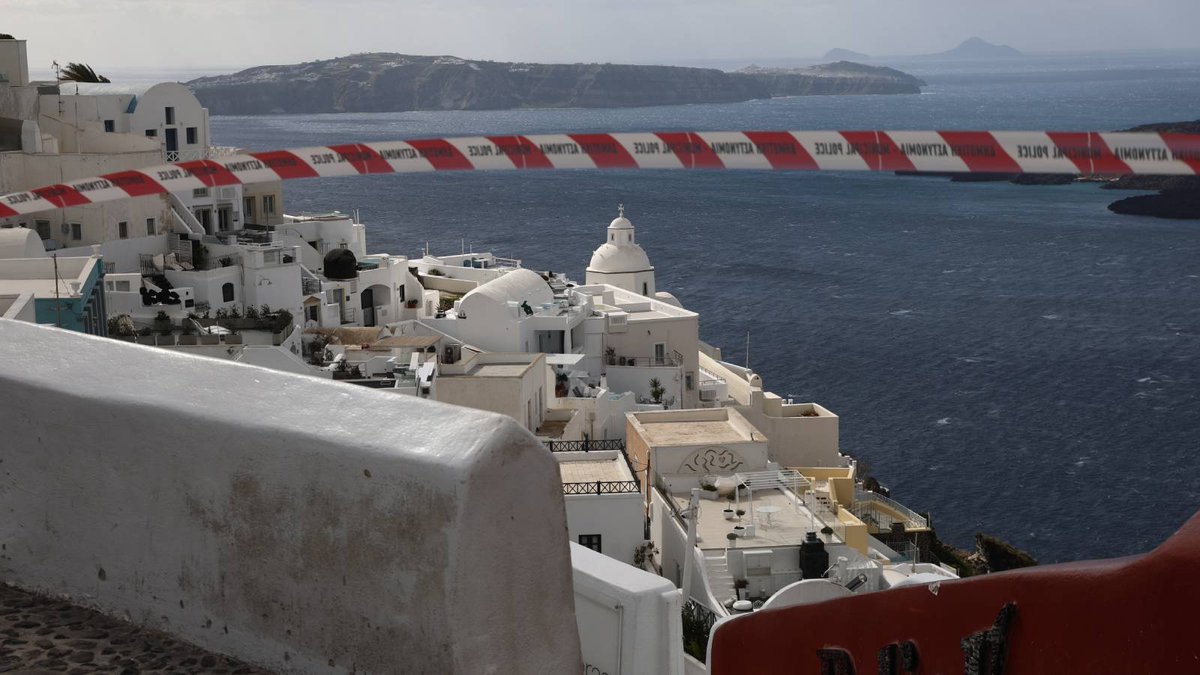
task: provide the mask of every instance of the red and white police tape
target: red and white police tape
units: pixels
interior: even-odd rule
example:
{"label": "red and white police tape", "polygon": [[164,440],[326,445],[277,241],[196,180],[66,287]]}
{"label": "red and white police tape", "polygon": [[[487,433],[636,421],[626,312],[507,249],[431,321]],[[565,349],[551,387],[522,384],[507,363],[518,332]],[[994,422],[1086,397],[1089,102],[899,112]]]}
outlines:
{"label": "red and white police tape", "polygon": [[446,138],[349,144],[242,154],[128,170],[0,196],[0,218],[133,197],[211,187],[303,178],[455,170],[567,169],[751,169],[853,171],[912,171],[978,173],[1048,173],[1114,176],[1127,174],[1200,175],[1200,135],[1158,133],[927,131],[708,131],[704,132],[559,134]]}

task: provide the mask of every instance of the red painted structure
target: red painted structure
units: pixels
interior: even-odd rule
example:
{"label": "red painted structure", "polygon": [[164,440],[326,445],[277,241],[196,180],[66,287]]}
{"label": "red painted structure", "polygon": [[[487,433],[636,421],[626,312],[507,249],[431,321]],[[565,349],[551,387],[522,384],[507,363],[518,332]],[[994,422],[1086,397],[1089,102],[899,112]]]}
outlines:
{"label": "red painted structure", "polygon": [[730,619],[716,626],[710,639],[709,672],[713,675],[919,673],[1065,674],[1078,673],[1200,673],[1200,577],[1200,514],[1196,515],[1168,540],[1149,554],[1134,557],[1029,568],[925,586],[903,588],[813,604],[755,612]]}

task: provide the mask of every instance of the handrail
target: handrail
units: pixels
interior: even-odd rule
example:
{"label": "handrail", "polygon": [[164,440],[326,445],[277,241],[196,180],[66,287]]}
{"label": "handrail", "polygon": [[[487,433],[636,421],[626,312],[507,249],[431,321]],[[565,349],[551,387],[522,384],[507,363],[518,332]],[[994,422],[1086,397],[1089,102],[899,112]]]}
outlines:
{"label": "handrail", "polygon": [[563,482],[563,495],[582,495],[593,494],[597,495],[608,494],[629,494],[641,492],[637,481],[596,481],[592,482]]}
{"label": "handrail", "polygon": [[852,511],[857,516],[869,509],[875,510],[871,502],[881,504],[903,516],[906,525],[915,528],[929,528],[928,519],[918,514],[907,507],[887,497],[874,492],[856,489]]}
{"label": "handrail", "polygon": [[544,442],[550,452],[579,452],[625,450],[625,441],[621,439],[584,439],[580,440],[557,441],[549,440]]}

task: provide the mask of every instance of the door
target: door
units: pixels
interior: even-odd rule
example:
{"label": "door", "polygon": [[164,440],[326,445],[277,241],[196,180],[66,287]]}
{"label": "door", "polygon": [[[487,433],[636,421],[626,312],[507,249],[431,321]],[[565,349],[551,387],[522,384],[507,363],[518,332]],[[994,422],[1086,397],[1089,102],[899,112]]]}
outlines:
{"label": "door", "polygon": [[366,288],[360,293],[361,305],[363,317],[363,326],[367,327],[371,327],[375,326],[375,308],[373,288]]}
{"label": "door", "polygon": [[665,364],[666,351],[665,353],[666,346],[665,343],[656,343],[654,346],[654,365],[660,366]]}
{"label": "door", "polygon": [[168,160],[170,158],[171,153],[178,153],[178,129],[172,128],[167,128],[165,131],[165,149],[169,155]]}

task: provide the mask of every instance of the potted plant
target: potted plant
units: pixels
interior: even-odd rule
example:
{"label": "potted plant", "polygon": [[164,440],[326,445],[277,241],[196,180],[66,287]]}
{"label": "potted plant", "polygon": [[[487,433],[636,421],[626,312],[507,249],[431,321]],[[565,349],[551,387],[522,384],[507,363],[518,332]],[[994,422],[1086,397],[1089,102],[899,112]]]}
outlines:
{"label": "potted plant", "polygon": [[164,335],[170,332],[172,327],[172,323],[168,314],[163,310],[159,310],[153,320],[153,326],[155,331]]}
{"label": "potted plant", "polygon": [[716,500],[719,496],[716,478],[710,475],[706,475],[700,479],[699,484],[701,491],[700,496],[705,499]]}
{"label": "potted plant", "polygon": [[651,396],[654,403],[661,404],[663,395],[665,394],[665,390],[662,386],[660,381],[656,378],[651,378],[649,382]]}
{"label": "potted plant", "polygon": [[742,517],[746,514],[746,513],[745,509],[740,509],[740,508],[736,510],[736,512],[737,518],[740,523]]}
{"label": "potted plant", "polygon": [[181,322],[181,334],[179,337],[179,344],[184,345],[193,345],[197,344],[198,340],[194,330],[195,322],[199,317],[193,313],[189,313],[183,322]]}
{"label": "potted plant", "polygon": [[152,329],[148,327],[144,327],[138,331],[138,336],[136,339],[137,344],[150,345],[154,345],[155,343],[154,337]]}
{"label": "potted plant", "polygon": [[734,520],[735,510],[731,507],[726,507],[723,511],[723,515],[726,520],[730,521]]}
{"label": "potted plant", "polygon": [[820,531],[827,543],[830,541],[831,537],[834,533],[833,529],[827,525],[820,529]]}
{"label": "potted plant", "polygon": [[746,527],[740,524],[733,527],[733,534],[737,534],[740,538],[746,536]]}
{"label": "potted plant", "polygon": [[734,580],[734,587],[738,600],[746,600],[748,585],[748,579],[744,578],[739,578]]}
{"label": "potted plant", "polygon": [[605,348],[605,356],[607,365],[616,365],[617,362],[614,348],[610,346]]}
{"label": "potted plant", "polygon": [[726,537],[729,543],[729,548],[736,548],[736,541],[738,538],[738,534],[734,532],[729,532],[731,533],[727,533]]}

